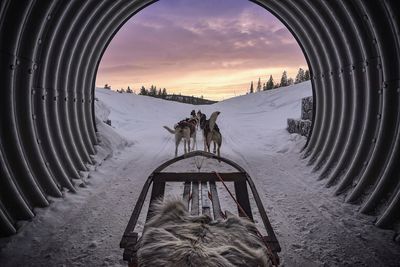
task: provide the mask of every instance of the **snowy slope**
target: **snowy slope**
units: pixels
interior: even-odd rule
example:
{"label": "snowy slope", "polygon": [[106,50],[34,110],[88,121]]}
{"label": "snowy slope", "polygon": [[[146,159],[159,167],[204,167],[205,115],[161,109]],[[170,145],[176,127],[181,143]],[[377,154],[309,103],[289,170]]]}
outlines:
{"label": "snowy slope", "polygon": [[[217,110],[222,112],[217,121],[223,132],[232,136],[242,136],[237,142],[244,146],[239,149],[250,149],[253,145],[257,147],[259,142],[257,138],[262,137],[264,146],[275,147],[275,149],[268,149],[268,153],[272,153],[281,146],[286,144],[287,135],[285,131],[287,118],[294,117],[300,117],[301,98],[311,95],[310,83],[306,82],[297,85],[233,98],[211,105],[196,106],[157,99],[151,97],[125,94],[118,94],[112,91],[104,89],[96,89],[97,97],[107,105],[111,110],[110,118],[113,126],[126,138],[138,143],[146,143],[146,146],[159,146],[158,141],[169,135],[165,132],[159,130],[161,126],[166,125],[172,127],[178,120],[188,117],[192,109],[199,110],[208,115]],[[252,131],[256,135],[248,134],[250,129],[256,128],[257,132]],[[169,142],[168,146],[174,146],[173,142]],[[149,138],[153,142],[146,142]],[[200,132],[198,140],[201,141]]]}
{"label": "snowy slope", "polygon": [[[399,247],[391,240],[394,232],[377,229],[373,226],[371,217],[358,214],[356,207],[342,202],[340,198],[333,196],[332,189],[324,188],[324,182],[317,182],[318,173],[312,173],[306,161],[301,159],[299,152],[306,139],[295,134],[291,135],[286,132],[286,119],[290,117],[300,117],[301,98],[311,95],[310,83],[306,82],[294,86],[232,98],[210,106],[195,106],[130,94],[120,94],[104,89],[96,89],[96,108],[101,146],[97,149],[104,155],[109,155],[105,161],[101,161],[88,175],[86,188],[80,188],[76,195],[65,193],[64,200],[54,199],[49,209],[35,209],[37,215],[31,223],[26,223],[15,237],[0,240],[0,266],[117,266],[124,265],[119,247],[119,242],[143,183],[154,168],[174,155],[174,145],[173,136],[162,128],[163,125],[173,126],[179,120],[189,116],[191,109],[200,109],[208,115],[217,110],[222,112],[217,121],[223,135],[222,156],[232,159],[245,168],[254,179],[259,192],[282,247],[281,259],[285,266],[395,266],[400,260]],[[196,171],[194,161],[180,163],[175,170]],[[223,164],[205,161],[203,168],[209,170],[224,169]],[[223,208],[232,206],[232,200],[220,189]],[[108,117],[112,122],[112,127],[102,123]],[[202,148],[200,131],[198,137],[198,149]],[[171,186],[169,192],[179,192]],[[141,218],[140,227],[145,222]],[[184,153],[181,146],[179,153]]]}

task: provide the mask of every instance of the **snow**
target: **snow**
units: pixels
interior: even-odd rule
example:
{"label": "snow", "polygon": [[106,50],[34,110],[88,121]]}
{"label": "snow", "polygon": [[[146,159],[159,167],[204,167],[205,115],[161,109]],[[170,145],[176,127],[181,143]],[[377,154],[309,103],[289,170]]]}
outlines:
{"label": "snow", "polygon": [[[174,156],[174,137],[164,129],[163,124],[171,127],[179,120],[189,116],[191,109],[199,109],[208,115],[217,110],[222,112],[217,121],[223,135],[221,155],[236,162],[247,170],[254,181],[282,247],[281,258],[283,266],[398,266],[400,261],[400,247],[392,241],[394,232],[377,228],[372,224],[373,218],[358,213],[357,207],[343,202],[343,197],[333,196],[333,188],[326,188],[324,181],[318,181],[318,176],[301,156],[299,152],[306,142],[304,137],[286,132],[286,119],[300,117],[301,98],[311,95],[311,83],[306,82],[292,86],[233,98],[208,106],[195,106],[130,94],[120,94],[106,89],[96,89],[96,107],[97,125],[101,142],[97,149],[98,153],[95,157],[96,166],[90,166],[91,172],[82,174],[85,184],[76,194],[65,192],[62,199],[51,199],[50,208],[35,208],[36,217],[30,222],[22,222],[18,235],[0,240],[0,266],[127,266],[122,260],[122,251],[119,247],[119,243],[143,184],[147,177],[158,165]],[[185,160],[174,166],[174,170],[197,171],[194,160]],[[203,164],[204,170],[228,170],[224,164],[207,160]],[[222,209],[232,207],[232,199],[219,187]],[[181,187],[168,185],[167,195],[178,194]],[[203,148],[201,135],[198,131],[197,149]],[[112,126],[103,123],[107,118],[111,119]],[[138,229],[142,228],[144,221],[141,217]],[[178,152],[183,154],[183,145]]]}

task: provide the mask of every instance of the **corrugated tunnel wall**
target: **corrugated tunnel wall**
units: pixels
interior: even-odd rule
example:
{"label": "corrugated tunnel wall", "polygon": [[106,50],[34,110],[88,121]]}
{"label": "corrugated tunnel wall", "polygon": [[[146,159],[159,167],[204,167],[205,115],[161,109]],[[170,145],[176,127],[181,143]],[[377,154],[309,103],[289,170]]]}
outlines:
{"label": "corrugated tunnel wall", "polygon": [[[0,0],[0,7],[0,197],[0,237],[16,233],[16,222],[34,217],[33,207],[49,206],[48,196],[60,197],[62,188],[74,191],[74,180],[79,178],[79,171],[87,169],[87,164],[91,164],[97,141],[94,119],[94,83],[99,62],[106,47],[123,23],[141,9],[155,1],[97,0]],[[337,1],[305,0],[260,0],[254,1],[276,15],[291,31],[302,48],[312,74],[313,95],[315,100],[313,130],[303,154],[329,186],[335,186],[337,194],[345,194],[346,200],[360,206],[360,211],[376,216],[376,225],[380,227],[396,228],[400,220],[400,164],[399,160],[400,84],[399,10],[394,1],[362,0]]]}

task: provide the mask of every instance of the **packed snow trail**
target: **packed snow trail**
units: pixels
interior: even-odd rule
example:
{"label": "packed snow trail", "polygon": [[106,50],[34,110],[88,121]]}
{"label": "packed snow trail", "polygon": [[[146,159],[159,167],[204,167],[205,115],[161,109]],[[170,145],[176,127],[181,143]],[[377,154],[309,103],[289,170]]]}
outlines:
{"label": "packed snow trail", "polygon": [[[254,180],[282,248],[280,255],[283,265],[292,266],[397,266],[400,261],[400,248],[392,240],[393,232],[379,229],[372,225],[373,218],[358,213],[356,206],[344,203],[341,198],[333,196],[333,189],[325,188],[325,181],[317,182],[319,174],[311,172],[306,160],[301,160],[299,152],[305,142],[305,138],[285,132],[286,118],[300,116],[301,98],[311,94],[310,83],[306,82],[293,86],[234,98],[209,106],[194,106],[141,96],[117,93],[97,88],[96,114],[99,118],[98,126],[101,142],[97,159],[99,165],[83,175],[86,187],[80,188],[76,194],[65,193],[64,199],[52,199],[51,207],[44,209],[35,209],[37,216],[29,223],[24,223],[17,235],[0,241],[0,266],[126,266],[118,245],[143,184],[154,168],[174,156],[174,137],[164,129],[163,124],[171,127],[179,120],[189,116],[191,109],[200,109],[208,115],[217,110],[222,111],[217,121],[223,135],[221,155],[233,160],[246,169]],[[197,171],[194,161],[185,161],[173,167],[175,171]],[[223,164],[206,160],[203,165],[204,170],[226,170]],[[220,188],[221,207],[231,207],[233,200]],[[198,132],[197,149],[203,149],[201,133]],[[102,123],[107,117],[112,120],[112,128]],[[170,185],[168,195],[181,192]],[[184,152],[181,144],[179,154]],[[138,225],[143,226],[142,218]]]}

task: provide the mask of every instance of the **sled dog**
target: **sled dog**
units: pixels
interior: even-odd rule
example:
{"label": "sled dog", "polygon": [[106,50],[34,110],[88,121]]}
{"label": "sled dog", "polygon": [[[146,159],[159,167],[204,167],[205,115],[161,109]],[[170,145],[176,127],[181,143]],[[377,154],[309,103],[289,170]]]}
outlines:
{"label": "sled dog", "polygon": [[172,129],[166,126],[163,126],[167,131],[175,135],[175,157],[177,157],[178,149],[180,143],[183,138],[184,141],[184,153],[190,152],[190,139],[193,138],[193,145],[192,149],[193,151],[195,146],[196,140],[196,128],[194,119],[185,119],[175,124],[174,129]]}
{"label": "sled dog", "polygon": [[203,135],[204,147],[204,151],[206,151],[210,152],[210,147],[212,140],[214,144],[213,154],[217,152],[218,157],[219,155],[220,157],[220,149],[222,142],[222,136],[218,126],[216,123],[217,118],[220,113],[221,112],[217,111],[213,113],[212,113],[209,120],[206,119],[206,115],[201,113],[200,118],[200,128],[202,129]]}
{"label": "sled dog", "polygon": [[192,119],[195,124],[197,130],[198,128],[199,130],[199,122],[200,122],[199,118],[196,113],[195,110],[192,110],[190,114],[191,115],[190,119]]}

